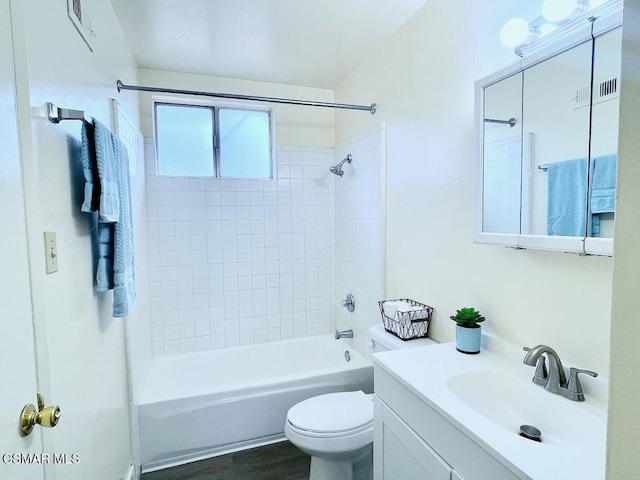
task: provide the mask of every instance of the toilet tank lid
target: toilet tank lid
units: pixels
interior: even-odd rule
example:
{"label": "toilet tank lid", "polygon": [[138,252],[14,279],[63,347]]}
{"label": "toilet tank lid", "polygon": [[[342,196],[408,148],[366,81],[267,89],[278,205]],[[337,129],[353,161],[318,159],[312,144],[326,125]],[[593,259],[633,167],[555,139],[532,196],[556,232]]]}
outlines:
{"label": "toilet tank lid", "polygon": [[430,345],[436,345],[435,341],[429,338],[424,338],[408,340],[403,340],[388,332],[384,329],[384,325],[380,323],[369,328],[370,337],[376,342],[388,349],[391,350],[403,348],[409,348]]}

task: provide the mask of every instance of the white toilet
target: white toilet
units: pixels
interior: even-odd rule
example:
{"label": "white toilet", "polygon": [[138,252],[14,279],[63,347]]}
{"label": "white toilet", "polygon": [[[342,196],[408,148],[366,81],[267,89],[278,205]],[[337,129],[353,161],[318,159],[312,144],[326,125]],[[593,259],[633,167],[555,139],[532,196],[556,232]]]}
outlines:
{"label": "white toilet", "polygon": [[[285,435],[295,446],[312,456],[311,463],[310,480],[370,480],[372,475],[373,413],[373,403],[370,396],[360,391],[325,394],[310,398],[295,405],[289,409],[285,424]],[[432,345],[436,343],[428,338],[404,341],[385,331],[383,325],[379,324],[369,328],[370,337],[367,343],[373,353],[401,348]]]}

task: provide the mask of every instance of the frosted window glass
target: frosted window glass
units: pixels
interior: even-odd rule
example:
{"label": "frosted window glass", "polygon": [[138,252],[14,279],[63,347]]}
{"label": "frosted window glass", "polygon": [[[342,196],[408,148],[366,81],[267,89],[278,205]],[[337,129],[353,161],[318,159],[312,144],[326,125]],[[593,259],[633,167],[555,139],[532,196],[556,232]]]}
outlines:
{"label": "frosted window glass", "polygon": [[219,109],[220,148],[220,176],[225,177],[256,178],[271,178],[270,131],[269,112],[252,111],[231,109]]}
{"label": "frosted window glass", "polygon": [[209,108],[156,104],[156,110],[157,148],[158,174],[170,176],[187,176],[191,177],[214,176],[213,133],[213,110]]}

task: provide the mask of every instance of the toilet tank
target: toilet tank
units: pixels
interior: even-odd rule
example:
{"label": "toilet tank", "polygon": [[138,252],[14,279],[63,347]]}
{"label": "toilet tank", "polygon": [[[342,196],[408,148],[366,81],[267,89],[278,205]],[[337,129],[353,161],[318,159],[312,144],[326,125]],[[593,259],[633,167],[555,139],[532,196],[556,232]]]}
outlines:
{"label": "toilet tank", "polygon": [[403,348],[409,348],[436,344],[436,342],[428,338],[424,338],[408,340],[405,341],[386,331],[382,323],[369,327],[369,337],[367,341],[370,353],[375,353]]}

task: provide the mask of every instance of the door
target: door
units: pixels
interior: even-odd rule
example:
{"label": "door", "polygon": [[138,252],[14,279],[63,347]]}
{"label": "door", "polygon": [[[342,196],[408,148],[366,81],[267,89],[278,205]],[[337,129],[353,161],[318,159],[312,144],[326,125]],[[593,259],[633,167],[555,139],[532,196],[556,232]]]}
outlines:
{"label": "door", "polygon": [[28,403],[35,404],[37,389],[27,249],[27,244],[17,119],[10,0],[0,0],[0,233],[0,301],[2,319],[0,323],[0,429],[0,479],[37,480],[44,478],[42,459],[41,433],[38,426],[28,437],[22,437],[18,431],[18,418],[23,407]]}

